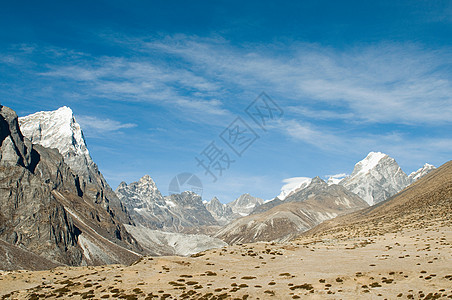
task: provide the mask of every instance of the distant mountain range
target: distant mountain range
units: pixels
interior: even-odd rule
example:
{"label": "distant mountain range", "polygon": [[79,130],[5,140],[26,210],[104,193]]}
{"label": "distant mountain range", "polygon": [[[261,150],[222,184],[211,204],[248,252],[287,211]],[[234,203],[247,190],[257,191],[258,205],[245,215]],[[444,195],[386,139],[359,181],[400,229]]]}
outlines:
{"label": "distant mountain range", "polygon": [[309,185],[305,188],[292,193],[283,201],[277,198],[256,208],[253,214],[236,220],[223,228],[215,236],[229,243],[247,243],[259,241],[285,241],[294,237],[298,234],[312,228],[322,222],[333,218],[339,215],[367,207],[369,205],[357,195],[338,185],[329,185],[324,181],[318,177],[312,179]]}
{"label": "distant mountain range", "polygon": [[312,236],[316,238],[329,237],[353,238],[380,235],[389,232],[398,232],[405,228],[415,229],[415,230],[432,226],[443,226],[450,228],[452,220],[452,161],[449,161],[437,169],[433,170],[428,166],[425,167],[431,170],[426,175],[417,178],[415,182],[402,191],[390,198],[378,204],[362,210],[325,222],[302,235],[306,236]]}
{"label": "distant mountain range", "polygon": [[325,182],[318,177],[312,179],[303,177],[298,177],[283,187],[280,195],[273,200],[256,206],[247,217],[237,219],[220,230],[215,236],[229,243],[247,243],[259,241],[284,241],[292,238],[301,232],[309,230],[322,222],[343,214],[349,213],[381,202],[396,194],[413,182],[420,179],[435,168],[428,164],[408,176],[403,172],[394,159],[385,154],[378,152],[371,152],[361,161],[356,164],[352,174],[341,179],[334,177]]}
{"label": "distant mountain range", "polygon": [[[365,158],[357,163],[350,175],[340,174],[332,176],[327,181],[328,185],[336,184],[341,185],[358,195],[370,205],[376,204],[387,199],[415,181],[423,177],[435,168],[434,166],[426,163],[424,166],[407,176],[402,170],[395,160],[386,154],[379,152],[370,152]],[[291,190],[287,191],[282,188],[282,192],[286,194],[282,200],[279,195],[278,198],[283,201],[289,194],[306,188],[310,178],[298,177],[304,179],[297,185],[292,185]]]}
{"label": "distant mountain range", "polygon": [[233,212],[232,208],[229,205],[221,203],[217,197],[213,197],[209,202],[204,203],[207,210],[208,210],[218,223],[220,225],[224,225],[237,218],[241,216]]}
{"label": "distant mountain range", "polygon": [[134,182],[128,185],[123,181],[116,190],[116,193],[131,214],[133,219],[138,223],[149,228],[175,232],[181,232],[188,227],[196,227],[203,226],[218,225],[217,221],[211,215],[204,205],[200,196],[190,191],[186,191],[179,194],[174,194],[164,197],[161,194],[156,185],[150,176],[146,175],[137,182]]}
{"label": "distant mountain range", "polygon": [[186,191],[179,194],[172,194],[168,196],[162,196],[151,176],[145,175],[139,181],[130,183],[121,182],[115,192],[119,198],[127,208],[135,222],[154,230],[162,230],[172,232],[192,232],[194,228],[224,225],[233,220],[247,215],[257,207],[263,203],[262,199],[254,197],[248,194],[244,194],[228,204],[222,204],[215,196],[210,202],[203,202],[200,196],[190,191]]}

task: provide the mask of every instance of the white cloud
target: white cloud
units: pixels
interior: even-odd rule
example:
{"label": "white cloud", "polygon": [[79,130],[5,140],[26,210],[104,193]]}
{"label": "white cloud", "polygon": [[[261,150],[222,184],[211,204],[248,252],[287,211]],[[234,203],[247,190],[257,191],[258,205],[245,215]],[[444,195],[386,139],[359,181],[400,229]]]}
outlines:
{"label": "white cloud", "polygon": [[291,178],[284,179],[281,181],[285,184],[281,187],[281,193],[277,196],[280,200],[284,200],[289,194],[302,186],[306,186],[310,184],[311,180],[311,178],[305,177],[293,177]]}
{"label": "white cloud", "polygon": [[193,100],[183,99],[181,98],[176,100],[177,105],[178,105],[183,108],[192,109],[199,111],[201,111],[208,114],[217,115],[228,115],[228,111],[222,108],[222,104],[220,101],[216,100],[205,101],[199,100]]}
{"label": "white cloud", "polygon": [[345,173],[341,173],[339,174],[329,175],[325,175],[325,178],[327,178],[327,182],[329,185],[334,184],[339,184],[339,182],[347,176],[349,175]]}
{"label": "white cloud", "polygon": [[344,139],[339,134],[335,134],[331,133],[329,129],[325,128],[317,128],[313,125],[306,122],[302,123],[298,121],[289,119],[280,121],[277,127],[281,130],[286,134],[295,139],[315,146],[319,148],[326,149],[332,149],[344,146],[343,145]]}
{"label": "white cloud", "polygon": [[340,50],[310,44],[295,42],[288,45],[252,45],[232,46],[228,41],[221,38],[202,38],[193,36],[177,35],[152,40],[136,38],[118,37],[106,41],[120,45],[135,55],[128,57],[105,57],[95,58],[80,55],[68,57],[70,64],[49,66],[49,70],[40,74],[48,76],[65,78],[84,84],[86,92],[117,101],[151,101],[159,104],[211,115],[225,115],[227,111],[223,104],[234,101],[248,101],[263,90],[277,98],[291,111],[307,118],[352,120],[356,122],[406,124],[448,124],[452,119],[452,92],[451,77],[448,67],[452,61],[451,49],[430,50],[420,45],[408,44],[383,43]]}
{"label": "white cloud", "polygon": [[179,56],[193,64],[202,67],[205,74],[216,77],[228,85],[233,85],[248,89],[260,90],[264,87],[267,92],[291,100],[291,104],[298,103],[301,107],[314,106],[319,103],[330,105],[333,111],[338,108],[349,110],[351,116],[365,122],[386,122],[410,124],[448,122],[452,119],[452,87],[447,67],[451,62],[451,49],[432,50],[411,44],[383,44],[359,47],[345,50],[336,50],[311,44],[295,43],[283,49],[279,49],[275,46],[259,45],[251,45],[240,48],[231,46],[223,40],[216,41],[184,36],[171,38],[146,44],[151,49],[157,49]]}
{"label": "white cloud", "polygon": [[82,85],[84,91],[88,96],[94,94],[115,101],[153,102],[168,107],[175,108],[187,113],[210,115],[225,115],[229,112],[222,106],[222,102],[214,97],[219,89],[218,84],[213,81],[197,75],[192,71],[166,66],[154,61],[141,60],[134,58],[110,57],[102,57],[94,61],[76,60],[72,65],[58,65],[50,66],[50,70],[39,75],[73,80]]}
{"label": "white cloud", "polygon": [[78,115],[76,118],[77,122],[81,125],[82,129],[88,131],[93,131],[99,133],[103,133],[114,132],[123,129],[136,127],[138,125],[131,123],[122,123],[114,120],[108,119],[102,119],[97,117],[91,116],[83,116]]}
{"label": "white cloud", "polygon": [[325,178],[332,178],[337,179],[346,177],[349,174],[344,173],[340,173],[340,174],[329,175],[325,175]]}

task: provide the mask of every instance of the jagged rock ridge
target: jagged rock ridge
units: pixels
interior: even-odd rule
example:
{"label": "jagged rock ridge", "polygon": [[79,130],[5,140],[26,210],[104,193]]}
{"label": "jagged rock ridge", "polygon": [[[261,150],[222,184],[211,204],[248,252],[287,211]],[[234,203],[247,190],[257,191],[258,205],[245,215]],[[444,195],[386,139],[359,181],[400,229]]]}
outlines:
{"label": "jagged rock ridge", "polygon": [[238,215],[233,212],[231,207],[226,204],[221,203],[216,196],[209,201],[209,202],[205,203],[206,208],[220,225],[224,225],[237,218],[241,216]]}
{"label": "jagged rock ridge", "polygon": [[190,227],[218,225],[217,221],[213,217],[203,204],[200,196],[190,191],[186,191],[180,194],[173,194],[169,196],[163,197],[157,187],[155,183],[150,176],[146,175],[137,182],[134,182],[128,185],[124,182],[119,185],[115,192],[120,199],[126,206],[132,217],[135,222],[152,229],[176,232],[181,232]]}

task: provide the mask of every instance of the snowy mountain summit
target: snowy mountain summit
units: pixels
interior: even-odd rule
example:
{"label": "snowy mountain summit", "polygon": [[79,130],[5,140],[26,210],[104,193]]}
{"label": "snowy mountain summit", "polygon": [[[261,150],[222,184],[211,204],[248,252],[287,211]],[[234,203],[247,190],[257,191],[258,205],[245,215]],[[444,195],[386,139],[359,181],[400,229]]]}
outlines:
{"label": "snowy mountain summit", "polygon": [[373,205],[385,200],[398,192],[404,188],[410,183],[410,179],[408,177],[402,170],[394,159],[383,153],[379,152],[370,152],[365,158],[356,164],[351,174],[338,183],[358,195],[370,205]]}
{"label": "snowy mountain summit", "polygon": [[220,225],[224,225],[228,223],[232,220],[236,218],[238,216],[234,216],[234,214],[231,208],[227,205],[220,202],[217,197],[213,197],[210,201],[205,203],[206,208],[217,221]]}
{"label": "snowy mountain summit", "polygon": [[77,123],[72,111],[69,107],[64,106],[54,111],[43,111],[19,118],[20,128],[23,134],[35,144],[39,144],[48,148],[56,148],[63,157],[64,160],[74,172],[83,177],[89,182],[93,181],[93,177],[98,173],[97,167],[94,163],[87,148],[83,133],[79,124]]}
{"label": "snowy mountain summit", "polygon": [[435,169],[437,168],[431,164],[425,163],[424,166],[419,169],[418,170],[413,172],[408,176],[409,178],[412,182],[416,181]]}
{"label": "snowy mountain summit", "polygon": [[132,182],[129,186],[126,182],[121,182],[117,188],[116,193],[121,200],[126,206],[130,212],[136,208],[138,209],[151,207],[155,203],[161,206],[166,206],[164,199],[153,180],[149,175],[145,175],[136,182]]}
{"label": "snowy mountain summit", "polygon": [[256,197],[254,197],[247,193],[243,194],[233,201],[227,204],[232,210],[235,214],[238,214],[242,216],[246,216],[250,214],[255,208],[263,204],[263,199]]}

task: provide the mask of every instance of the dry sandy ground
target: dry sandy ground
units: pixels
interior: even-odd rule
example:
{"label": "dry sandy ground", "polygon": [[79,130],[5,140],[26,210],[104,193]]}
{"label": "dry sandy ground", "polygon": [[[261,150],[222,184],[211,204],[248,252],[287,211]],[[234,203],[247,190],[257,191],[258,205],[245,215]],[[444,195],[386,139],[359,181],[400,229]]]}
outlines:
{"label": "dry sandy ground", "polygon": [[225,299],[419,299],[452,298],[452,228],[448,226],[419,229],[410,229],[403,232],[386,234],[382,236],[341,241],[328,240],[316,241],[305,239],[283,244],[263,243],[240,245],[206,251],[195,257],[174,257],[144,258],[130,266],[113,265],[96,267],[81,267],[77,268],[61,267],[48,271],[17,271],[0,273],[0,294],[6,299],[35,299],[48,297],[66,299]]}

